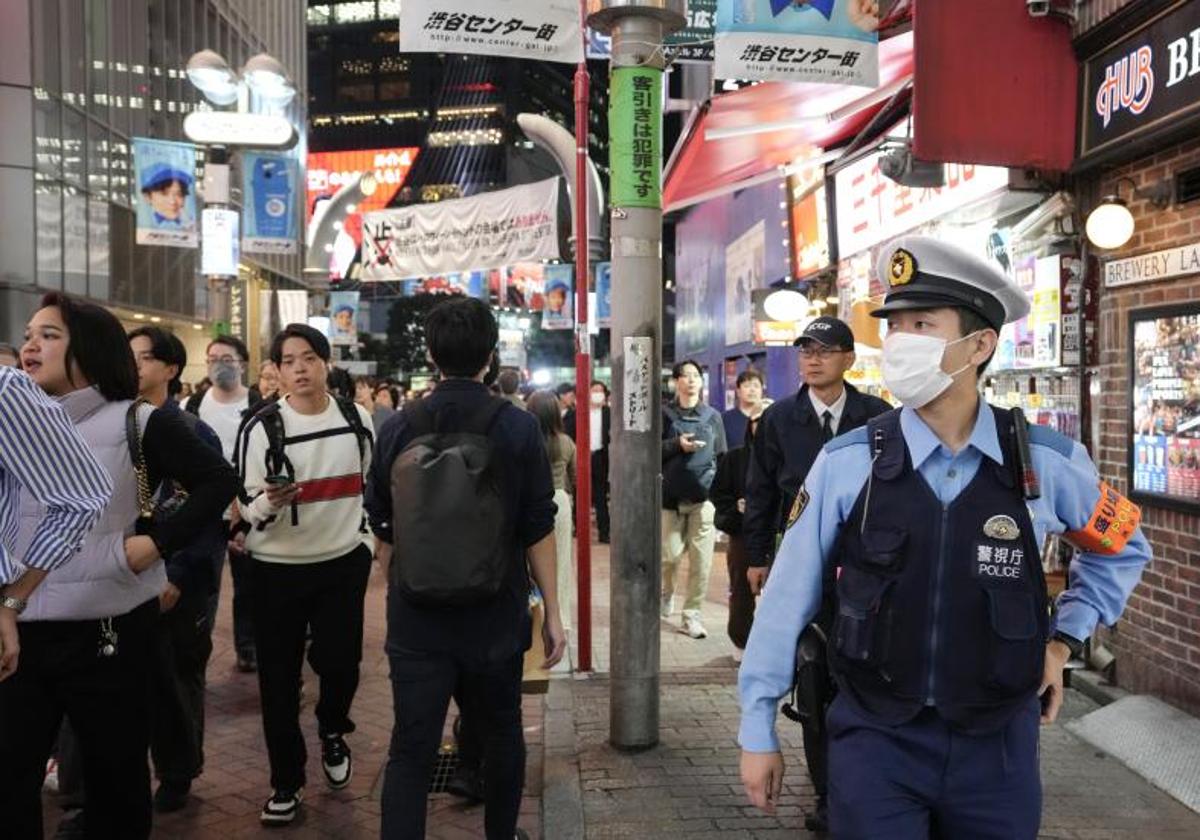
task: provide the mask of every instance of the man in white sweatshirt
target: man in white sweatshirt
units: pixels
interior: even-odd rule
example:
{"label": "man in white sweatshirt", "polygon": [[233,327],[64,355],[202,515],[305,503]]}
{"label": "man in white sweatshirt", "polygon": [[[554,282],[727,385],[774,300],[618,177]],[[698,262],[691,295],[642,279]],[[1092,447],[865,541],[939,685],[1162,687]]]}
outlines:
{"label": "man in white sweatshirt", "polygon": [[282,399],[260,410],[241,432],[241,470],[245,493],[240,501],[242,516],[250,529],[246,537],[256,594],[254,612],[261,698],[273,792],[259,817],[264,824],[291,823],[303,797],[307,753],[299,722],[299,688],[307,629],[312,628],[308,659],[320,679],[320,696],[316,709],[325,777],[331,789],[345,788],[352,776],[351,754],[343,737],[356,729],[348,714],[358,685],[363,636],[363,605],[372,556],[364,542],[363,479],[370,464],[371,419],[359,405],[340,403],[326,391],[330,346],[321,332],[302,324],[290,324],[274,339],[270,356],[280,370]]}

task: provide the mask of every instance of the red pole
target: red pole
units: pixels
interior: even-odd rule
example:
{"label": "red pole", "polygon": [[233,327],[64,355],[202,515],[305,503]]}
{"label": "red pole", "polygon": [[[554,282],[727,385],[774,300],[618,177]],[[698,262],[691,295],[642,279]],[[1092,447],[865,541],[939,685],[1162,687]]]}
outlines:
{"label": "red pole", "polygon": [[590,99],[590,81],[586,61],[587,35],[587,0],[580,0],[581,27],[584,55],[577,67],[574,80],[575,129],[576,147],[575,244],[577,317],[575,330],[576,342],[576,435],[577,447],[576,528],[578,552],[577,579],[577,631],[579,656],[578,671],[592,670],[591,611],[591,543],[590,538],[591,484],[590,375],[591,371],[590,338],[588,327],[588,259],[589,241],[588,218],[588,119]]}

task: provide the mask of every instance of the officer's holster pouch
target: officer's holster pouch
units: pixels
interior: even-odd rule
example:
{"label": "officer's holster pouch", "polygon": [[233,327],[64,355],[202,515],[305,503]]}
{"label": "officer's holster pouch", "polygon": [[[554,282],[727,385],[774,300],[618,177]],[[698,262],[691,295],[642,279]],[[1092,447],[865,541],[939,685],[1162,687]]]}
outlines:
{"label": "officer's holster pouch", "polygon": [[823,727],[825,723],[825,713],[834,696],[835,686],[829,669],[826,635],[818,624],[810,623],[802,633],[797,644],[794,676],[790,697],[781,710],[786,717],[807,727]]}

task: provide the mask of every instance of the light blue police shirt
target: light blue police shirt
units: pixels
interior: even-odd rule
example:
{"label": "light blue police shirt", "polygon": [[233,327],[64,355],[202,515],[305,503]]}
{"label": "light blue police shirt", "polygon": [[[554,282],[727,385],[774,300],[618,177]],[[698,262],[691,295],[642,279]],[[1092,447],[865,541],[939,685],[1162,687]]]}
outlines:
{"label": "light blue police shirt", "polygon": [[[822,569],[832,551],[841,526],[848,518],[872,468],[866,427],[862,427],[829,443],[816,460],[804,484],[811,501],[783,539],[757,611],[738,678],[742,714],[738,743],[749,752],[774,752],[780,749],[774,729],[778,701],[789,691],[793,675],[796,644],[800,634],[816,615],[822,594]],[[1115,623],[1152,553],[1140,527],[1121,552],[1112,556],[1083,552],[1071,563],[1068,589],[1061,594],[1051,632],[1059,630],[1079,640],[1087,639],[1098,622]],[[1061,438],[1059,447],[1047,439],[1031,441],[1032,458],[1041,486],[1041,498],[1028,503],[1039,547],[1047,534],[1060,534],[1085,528],[1099,500],[1099,474],[1083,446]],[[969,442],[956,454],[946,447],[913,409],[903,408],[899,422],[914,466],[943,504],[950,504],[973,479],[984,457],[1003,465],[1004,458],[992,410],[980,410]]]}

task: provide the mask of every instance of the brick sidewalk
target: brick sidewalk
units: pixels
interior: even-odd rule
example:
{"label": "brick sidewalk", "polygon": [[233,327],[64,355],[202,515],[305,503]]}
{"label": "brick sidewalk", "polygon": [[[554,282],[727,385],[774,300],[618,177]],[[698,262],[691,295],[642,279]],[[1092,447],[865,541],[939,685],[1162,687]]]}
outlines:
{"label": "brick sidewalk", "polygon": [[[346,739],[354,753],[355,776],[348,788],[334,793],[326,788],[321,768],[314,710],[318,678],[305,666],[305,693],[301,711],[302,726],[309,743],[308,781],[301,816],[288,828],[263,829],[257,817],[270,791],[256,677],[235,672],[230,607],[231,583],[226,573],[208,676],[206,750],[206,770],[193,787],[193,799],[185,810],[171,815],[155,815],[154,837],[166,840],[226,840],[251,837],[330,838],[354,840],[379,837],[382,773],[392,726],[392,700],[384,647],[386,583],[374,567],[366,600],[365,638],[361,680],[351,715],[358,729]],[[520,824],[536,840],[540,837],[543,695],[526,695],[524,705],[525,736],[529,746],[526,791]],[[483,807],[464,807],[446,793],[431,796],[427,836],[433,840],[466,840],[483,836]],[[45,804],[47,837],[53,837],[60,811],[49,797]]]}

